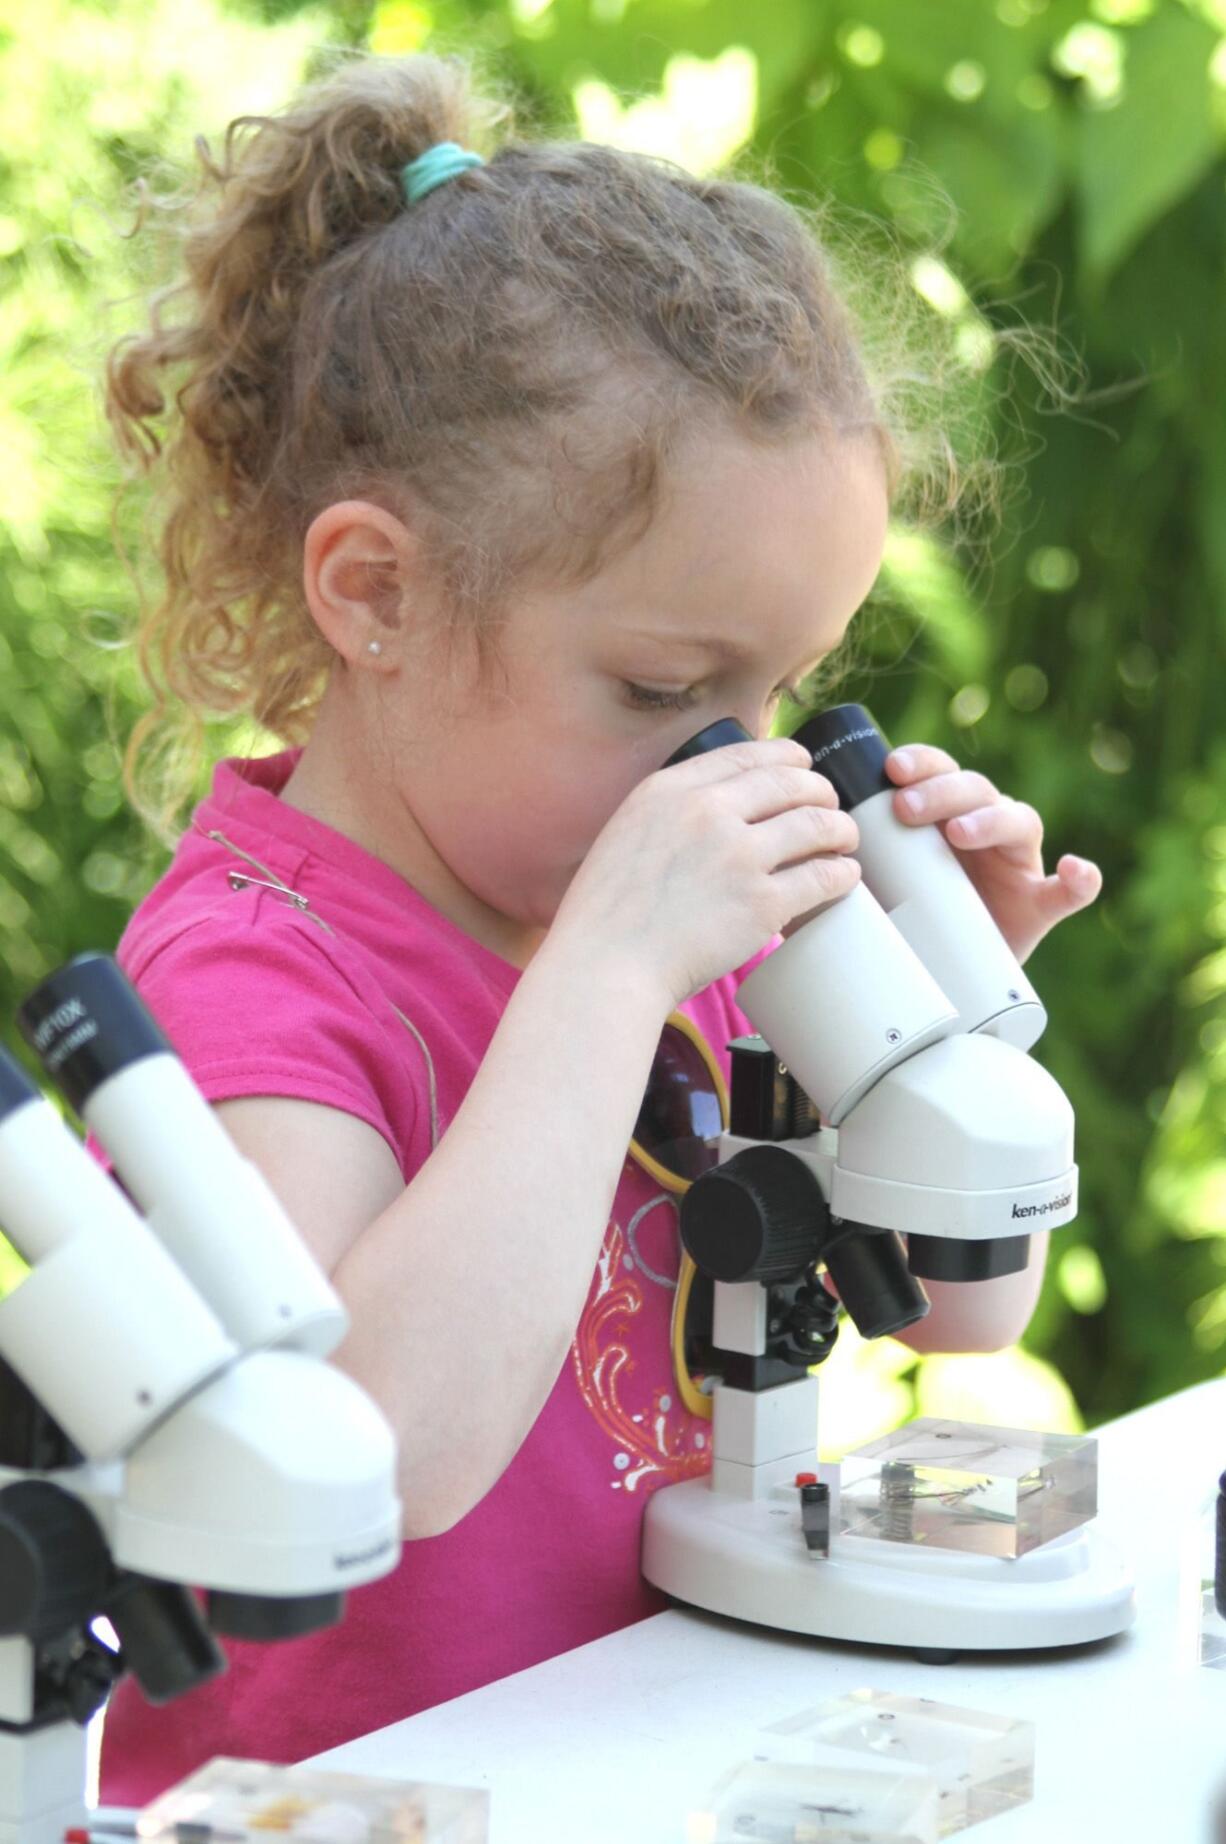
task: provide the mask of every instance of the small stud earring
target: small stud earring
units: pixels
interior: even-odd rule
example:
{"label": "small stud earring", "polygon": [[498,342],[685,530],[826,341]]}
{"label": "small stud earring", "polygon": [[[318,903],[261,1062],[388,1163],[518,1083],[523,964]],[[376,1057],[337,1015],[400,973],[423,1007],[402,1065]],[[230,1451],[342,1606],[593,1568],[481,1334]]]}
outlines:
{"label": "small stud earring", "polygon": [[372,639],[368,644],[368,652],[373,655],[380,655],[382,651],[382,647],[381,642],[377,639]]}

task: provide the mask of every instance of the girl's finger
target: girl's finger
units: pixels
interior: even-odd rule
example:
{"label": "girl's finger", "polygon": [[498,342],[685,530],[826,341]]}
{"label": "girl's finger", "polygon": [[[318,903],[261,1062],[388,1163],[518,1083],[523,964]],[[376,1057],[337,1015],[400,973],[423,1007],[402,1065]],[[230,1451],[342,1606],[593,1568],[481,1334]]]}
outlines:
{"label": "girl's finger", "polygon": [[892,751],[887,757],[885,767],[891,779],[898,785],[905,785],[937,775],[957,772],[960,766],[947,752],[934,746],[921,744],[908,744]]}
{"label": "girl's finger", "polygon": [[862,873],[858,860],[837,854],[814,857],[803,862],[781,868],[772,873],[771,881],[793,919],[818,906],[848,893],[860,880]]}
{"label": "girl's finger", "polygon": [[1098,867],[1089,861],[1067,855],[1060,859],[1055,872],[1042,880],[1034,889],[1034,900],[1046,928],[1086,907],[1095,900],[1102,887],[1102,877]]}
{"label": "girl's finger", "polygon": [[998,802],[1002,798],[994,785],[984,776],[975,771],[957,770],[951,773],[937,774],[902,790],[893,797],[894,810],[898,817],[911,824],[925,824],[948,820]]}
{"label": "girl's finger", "polygon": [[753,772],[759,768],[777,766],[812,771],[812,754],[793,739],[779,737],[731,743],[688,758],[663,770],[679,782],[683,780],[694,785],[704,785]]}
{"label": "girl's finger", "polygon": [[1043,824],[1037,812],[1025,803],[1002,798],[990,805],[974,809],[950,819],[944,829],[949,842],[960,849],[995,848],[1009,861],[1028,866],[1041,864]]}
{"label": "girl's finger", "polygon": [[819,854],[843,854],[854,851],[859,842],[859,830],[852,816],[841,811],[810,806],[791,810],[760,821],[753,828],[755,846],[762,852],[762,862],[770,869],[804,861]]}
{"label": "girl's finger", "polygon": [[795,767],[786,762],[775,765],[748,768],[736,776],[727,778],[719,786],[720,803],[746,821],[755,822],[798,807],[811,807],[837,811],[837,796],[830,782],[810,768]]}
{"label": "girl's finger", "polygon": [[1086,906],[1097,898],[1102,889],[1103,879],[1100,868],[1094,863],[1071,854],[1065,854],[1058,861],[1055,874],[1061,886],[1072,901],[1072,912]]}

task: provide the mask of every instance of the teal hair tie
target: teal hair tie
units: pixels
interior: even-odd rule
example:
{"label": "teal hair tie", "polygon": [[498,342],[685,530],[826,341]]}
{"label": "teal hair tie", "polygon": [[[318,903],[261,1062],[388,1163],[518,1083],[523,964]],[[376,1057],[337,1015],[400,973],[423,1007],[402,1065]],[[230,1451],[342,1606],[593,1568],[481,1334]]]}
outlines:
{"label": "teal hair tie", "polygon": [[480,154],[465,149],[453,142],[443,142],[434,145],[403,168],[402,179],[407,203],[413,205],[443,183],[463,172],[486,164]]}

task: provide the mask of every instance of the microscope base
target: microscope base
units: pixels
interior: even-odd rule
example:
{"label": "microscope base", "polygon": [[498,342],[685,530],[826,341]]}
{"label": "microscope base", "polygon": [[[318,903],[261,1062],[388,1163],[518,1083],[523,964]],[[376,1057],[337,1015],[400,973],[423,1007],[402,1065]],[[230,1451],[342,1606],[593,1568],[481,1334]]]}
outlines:
{"label": "microscope base", "polygon": [[[1122,1632],[1135,1619],[1134,1586],[1122,1562],[1091,1526],[1084,1526],[1018,1558],[1005,1559],[842,1535],[835,1516],[829,1558],[812,1557],[805,1547],[795,1495],[782,1492],[755,1500],[716,1492],[705,1478],[663,1487],[652,1496],[645,1515],[642,1567],[647,1580],[682,1603],[771,1628],[835,1639],[936,1651],[1021,1650],[1087,1643]],[[820,1468],[834,1488],[838,1468]]]}

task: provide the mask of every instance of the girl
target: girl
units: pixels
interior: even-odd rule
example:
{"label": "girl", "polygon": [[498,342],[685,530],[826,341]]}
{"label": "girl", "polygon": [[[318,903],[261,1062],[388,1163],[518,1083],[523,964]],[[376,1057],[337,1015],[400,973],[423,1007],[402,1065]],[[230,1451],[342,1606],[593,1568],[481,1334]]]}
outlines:
{"label": "girl", "polygon": [[[667,1334],[678,1257],[674,1208],[626,1155],[664,1021],[681,1004],[717,1054],[748,1025],[735,1006],[736,976],[789,921],[854,885],[856,829],[795,742],[763,739],[662,768],[687,737],[725,715],[765,739],[778,698],[836,648],[876,574],[905,442],[873,388],[819,248],[798,215],[756,187],[696,180],[662,163],[585,144],[505,144],[484,161],[469,148],[484,132],[460,68],[425,59],[354,61],[280,117],[233,124],[219,165],[202,156],[216,203],[186,237],[186,277],[110,360],[108,406],[122,446],[165,474],[164,595],[139,637],[162,715],[241,709],[297,748],[221,764],[165,875],[132,917],[119,956],[239,1144],[265,1171],[349,1307],[353,1326],[338,1358],[383,1406],[398,1433],[407,1548],[395,1574],[355,1594],[341,1626],[290,1644],[230,1647],[229,1674],[181,1703],[152,1712],[125,1686],[105,1725],[103,1797],[138,1803],[215,1753],[298,1759],[644,1617],[662,1604],[638,1574],[640,1518],[651,1490],[705,1468],[705,1425],[677,1402]],[[945,825],[1017,954],[1097,894],[1097,870],[1072,857],[1044,876],[1039,818],[936,750],[913,745],[890,758],[903,820]],[[990,1349],[1020,1334],[1038,1290],[1041,1259],[1023,1276],[935,1294],[925,1344]]]}

